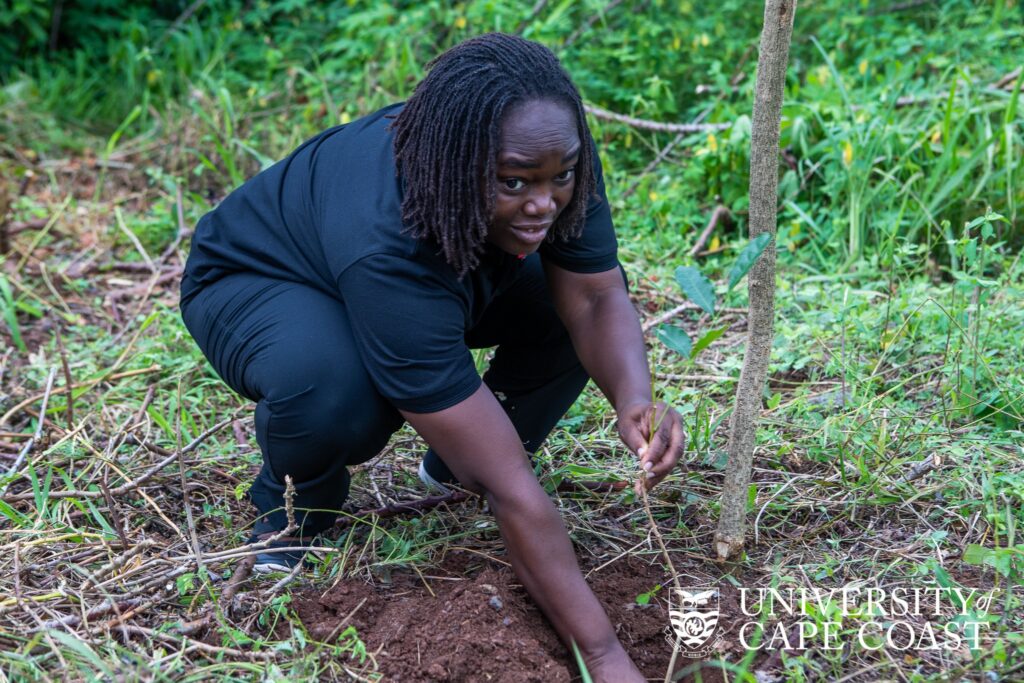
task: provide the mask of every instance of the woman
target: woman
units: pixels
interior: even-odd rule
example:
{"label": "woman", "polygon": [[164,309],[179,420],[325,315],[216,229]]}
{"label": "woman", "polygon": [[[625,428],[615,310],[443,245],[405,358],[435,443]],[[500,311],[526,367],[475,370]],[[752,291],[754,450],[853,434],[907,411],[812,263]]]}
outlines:
{"label": "woman", "polygon": [[[529,458],[592,377],[614,406],[623,443],[639,455],[648,488],[670,473],[684,446],[681,421],[674,409],[653,403],[643,337],[626,289],[601,173],[578,92],[552,53],[542,46],[510,35],[489,34],[462,43],[437,58],[409,101],[322,133],[235,191],[198,223],[182,286],[182,318],[215,369],[232,388],[256,402],[255,427],[265,464],[249,495],[262,514],[254,539],[286,527],[283,500],[285,475],[292,477],[302,541],[330,527],[349,489],[348,468],[378,454],[394,431],[407,421],[430,444],[420,474],[431,485],[453,482],[487,497],[517,575],[566,643],[577,643],[595,680],[642,680],[580,572],[565,527],[532,471]],[[493,346],[498,350],[481,382],[468,349]],[[294,566],[301,556],[266,553],[257,559],[261,569]]]}

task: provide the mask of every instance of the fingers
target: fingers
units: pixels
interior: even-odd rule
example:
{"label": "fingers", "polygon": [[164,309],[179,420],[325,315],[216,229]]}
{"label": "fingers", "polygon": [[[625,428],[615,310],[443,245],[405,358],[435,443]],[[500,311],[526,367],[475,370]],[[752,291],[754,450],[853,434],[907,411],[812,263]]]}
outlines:
{"label": "fingers", "polygon": [[676,411],[663,404],[659,404],[658,408],[660,412],[657,429],[644,453],[640,454],[641,458],[641,466],[646,473],[643,481],[645,486],[648,490],[665,478],[676,466],[682,455],[685,444],[685,432],[681,418]]}
{"label": "fingers", "polygon": [[638,456],[640,467],[644,474],[637,481],[637,493],[641,493],[640,486],[648,490],[665,478],[676,466],[682,454],[685,441],[685,433],[680,415],[674,409],[660,401],[657,405],[638,406],[635,410],[624,411],[619,417],[619,432],[623,443]]}
{"label": "fingers", "polygon": [[681,433],[681,419],[677,412],[662,403],[652,409],[656,416],[653,425],[653,434],[648,435],[648,446],[643,454],[637,454],[641,456],[641,466],[657,475],[664,474],[666,470],[671,468],[675,461],[667,462],[671,457],[674,449],[674,445]]}
{"label": "fingers", "polygon": [[642,458],[642,452],[647,446],[647,442],[641,429],[635,421],[624,417],[620,417],[619,422],[619,431],[621,440],[628,448]]}

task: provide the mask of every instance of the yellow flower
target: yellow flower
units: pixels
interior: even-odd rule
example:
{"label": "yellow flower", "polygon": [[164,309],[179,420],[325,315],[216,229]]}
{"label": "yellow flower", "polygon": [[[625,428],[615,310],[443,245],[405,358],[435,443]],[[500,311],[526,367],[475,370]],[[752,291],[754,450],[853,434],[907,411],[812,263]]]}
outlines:
{"label": "yellow flower", "polygon": [[655,201],[658,199],[658,195],[654,190],[650,191],[648,196],[649,196],[650,201]]}
{"label": "yellow flower", "polygon": [[458,29],[463,29],[467,27],[467,22],[466,17],[460,16],[455,19],[454,25]]}
{"label": "yellow flower", "polygon": [[867,60],[862,60],[858,66],[858,70],[861,76],[866,75],[868,68],[868,64]]}
{"label": "yellow flower", "polygon": [[710,38],[706,33],[702,33],[700,37],[700,42],[701,46],[706,47],[710,45]]}
{"label": "yellow flower", "polygon": [[708,135],[708,147],[711,152],[714,153],[718,151],[718,145],[716,136],[712,133]]}
{"label": "yellow flower", "polygon": [[942,139],[942,130],[937,125],[931,135],[930,140],[933,144],[939,144]]}
{"label": "yellow flower", "polygon": [[349,123],[352,119],[351,115],[347,111],[343,111],[340,116],[340,123],[345,124]]}
{"label": "yellow flower", "polygon": [[848,167],[852,164],[854,152],[852,145],[849,141],[845,141],[844,143],[842,155],[844,165]]}
{"label": "yellow flower", "polygon": [[718,250],[721,245],[721,240],[717,235],[712,238],[709,246],[709,250],[713,252]]}

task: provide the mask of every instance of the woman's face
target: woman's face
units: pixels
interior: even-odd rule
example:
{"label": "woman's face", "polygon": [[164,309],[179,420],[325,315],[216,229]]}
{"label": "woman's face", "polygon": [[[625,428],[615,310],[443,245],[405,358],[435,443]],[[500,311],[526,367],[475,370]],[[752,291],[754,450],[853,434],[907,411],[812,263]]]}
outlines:
{"label": "woman's face", "polygon": [[487,240],[507,253],[522,255],[535,252],[544,240],[556,219],[572,199],[575,182],[575,171],[581,144],[577,130],[575,113],[565,105],[547,100],[533,100],[516,105],[506,113],[501,130],[497,167],[495,210]]}

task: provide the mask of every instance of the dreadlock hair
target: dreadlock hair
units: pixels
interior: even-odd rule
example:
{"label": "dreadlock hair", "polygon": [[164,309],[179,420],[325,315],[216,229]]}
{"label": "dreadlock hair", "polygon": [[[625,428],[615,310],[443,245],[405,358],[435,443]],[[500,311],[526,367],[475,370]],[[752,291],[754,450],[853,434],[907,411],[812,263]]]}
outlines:
{"label": "dreadlock hair", "polygon": [[514,105],[533,100],[549,100],[563,104],[576,113],[577,130],[581,144],[572,199],[556,219],[548,239],[567,239],[581,233],[588,199],[596,192],[591,139],[580,94],[554,54],[545,46],[508,34],[490,33],[464,41],[429,62],[428,72],[393,123],[395,164],[403,186],[402,215],[408,233],[418,238],[432,238],[460,278],[478,265],[495,208],[496,163],[503,117]]}

